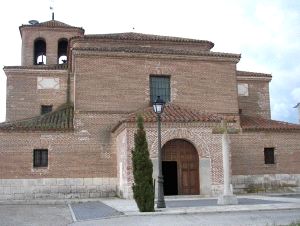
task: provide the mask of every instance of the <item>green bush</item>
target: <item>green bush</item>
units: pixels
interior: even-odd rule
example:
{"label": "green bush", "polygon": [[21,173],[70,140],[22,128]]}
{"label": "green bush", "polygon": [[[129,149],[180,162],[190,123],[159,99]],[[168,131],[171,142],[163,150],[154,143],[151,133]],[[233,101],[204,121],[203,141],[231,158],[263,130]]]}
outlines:
{"label": "green bush", "polygon": [[133,169],[134,183],[132,187],[133,191],[134,198],[141,213],[142,212],[154,212],[154,186],[152,176],[153,169],[153,165],[150,159],[146,137],[146,133],[144,129],[144,125],[143,118],[139,115],[137,119],[137,125],[138,129],[134,137],[134,149],[132,152],[132,159]]}

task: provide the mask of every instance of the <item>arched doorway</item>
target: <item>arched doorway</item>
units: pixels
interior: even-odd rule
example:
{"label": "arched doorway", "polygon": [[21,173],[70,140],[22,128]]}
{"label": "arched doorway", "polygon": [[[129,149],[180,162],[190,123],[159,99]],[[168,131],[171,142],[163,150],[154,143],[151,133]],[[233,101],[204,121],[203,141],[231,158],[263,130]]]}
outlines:
{"label": "arched doorway", "polygon": [[197,195],[200,193],[199,188],[199,159],[197,151],[193,145],[189,142],[185,140],[179,139],[175,139],[170,141],[169,141],[163,146],[162,151],[162,163],[164,182],[164,191],[165,195]]}

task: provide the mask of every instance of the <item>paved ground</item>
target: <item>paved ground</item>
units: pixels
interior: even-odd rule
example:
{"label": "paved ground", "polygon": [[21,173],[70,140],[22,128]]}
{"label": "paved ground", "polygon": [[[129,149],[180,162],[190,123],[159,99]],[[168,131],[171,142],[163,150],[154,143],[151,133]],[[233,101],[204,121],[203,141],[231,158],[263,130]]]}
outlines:
{"label": "paved ground", "polygon": [[238,197],[239,205],[220,206],[216,204],[218,199],[208,198],[202,198],[198,196],[176,197],[166,197],[167,208],[162,209],[158,209],[153,213],[140,213],[134,200],[127,200],[114,198],[87,200],[30,200],[31,206],[27,203],[15,201],[13,206],[11,202],[0,202],[0,226],[28,225],[33,226],[37,225],[41,226],[48,225],[101,225],[165,225],[235,225],[282,225],[290,223],[293,221],[300,221],[300,195],[290,195],[274,194],[266,196],[251,195]]}
{"label": "paved ground", "polygon": [[106,205],[99,201],[94,202],[74,203],[69,205],[74,221],[81,221],[86,220],[103,218],[108,217],[123,215],[124,214],[120,212],[111,207]]}
{"label": "paved ground", "polygon": [[300,210],[285,210],[283,211],[261,211],[247,212],[221,213],[205,213],[178,215],[167,215],[145,216],[130,216],[106,219],[94,221],[77,222],[72,224],[72,226],[97,226],[101,225],[110,226],[130,226],[134,225],[143,226],[156,226],[161,225],[184,226],[251,226],[267,226],[286,225],[292,222],[300,221]]}
{"label": "paved ground", "polygon": [[69,224],[73,222],[70,211],[67,205],[0,205],[0,225],[3,226],[51,226],[55,225],[56,226],[64,226]]}
{"label": "paved ground", "polygon": [[[191,207],[210,206],[218,206],[217,201],[217,199],[198,199],[196,200],[180,200],[166,201],[166,206],[171,208],[176,207]],[[282,203],[284,202],[276,201],[255,199],[247,198],[238,198],[239,205],[250,205],[265,204],[269,204]]]}

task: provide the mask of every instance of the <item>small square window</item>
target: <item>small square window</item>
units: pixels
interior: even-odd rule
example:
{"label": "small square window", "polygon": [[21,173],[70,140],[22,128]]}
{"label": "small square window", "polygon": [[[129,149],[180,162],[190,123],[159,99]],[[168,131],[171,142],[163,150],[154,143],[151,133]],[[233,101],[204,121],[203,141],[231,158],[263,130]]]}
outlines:
{"label": "small square window", "polygon": [[264,148],[264,158],[265,164],[275,164],[274,148]]}
{"label": "small square window", "polygon": [[33,154],[33,167],[48,167],[48,149],[34,149]]}
{"label": "small square window", "polygon": [[51,105],[41,105],[41,115],[48,113],[52,111],[52,107],[54,106]]}

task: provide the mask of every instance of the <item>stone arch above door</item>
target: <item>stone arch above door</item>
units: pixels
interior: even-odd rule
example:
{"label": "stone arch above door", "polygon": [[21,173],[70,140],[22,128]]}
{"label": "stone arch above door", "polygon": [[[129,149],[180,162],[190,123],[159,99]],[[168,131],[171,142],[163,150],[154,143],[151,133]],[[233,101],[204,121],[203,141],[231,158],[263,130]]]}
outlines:
{"label": "stone arch above door", "polygon": [[[162,141],[161,139],[162,146],[168,142],[168,141],[176,139],[182,139],[190,142],[196,149],[198,153],[198,156],[201,157],[210,158],[211,156],[211,150],[210,146],[212,145],[212,141],[217,138],[212,135],[211,130],[210,128],[173,128],[164,130],[162,130]],[[148,140],[150,145],[150,154],[151,158],[156,158],[157,156],[157,149],[158,151],[157,143],[157,138],[156,131],[150,131],[155,133],[150,137],[153,138]],[[156,139],[153,139],[154,136]]]}

